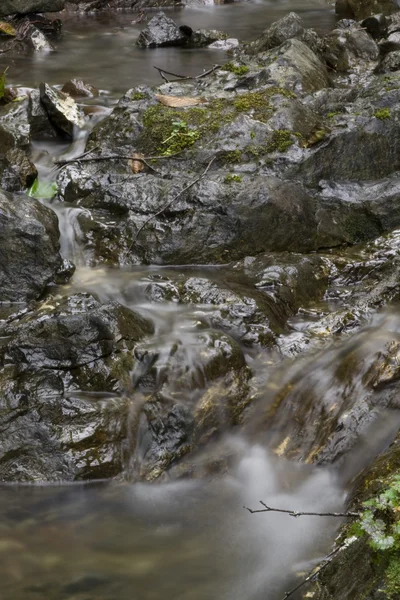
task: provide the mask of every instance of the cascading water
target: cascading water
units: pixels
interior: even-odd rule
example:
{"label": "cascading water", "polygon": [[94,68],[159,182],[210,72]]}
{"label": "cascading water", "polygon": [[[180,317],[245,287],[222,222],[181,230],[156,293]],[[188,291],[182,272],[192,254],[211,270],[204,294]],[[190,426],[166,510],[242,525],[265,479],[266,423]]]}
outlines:
{"label": "cascading water", "polygon": [[[346,485],[376,453],[392,441],[397,426],[379,405],[372,415],[382,423],[377,436],[372,429],[356,431],[361,440],[343,466],[326,466],[307,465],[320,449],[306,442],[302,429],[310,426],[318,442],[335,444],[334,427],[325,429],[331,415],[345,421],[346,412],[339,409],[351,388],[353,401],[362,402],[367,393],[366,376],[388,343],[399,336],[389,313],[373,324],[367,335],[360,334],[353,340],[283,362],[277,352],[254,352],[244,345],[243,352],[254,373],[256,403],[240,435],[228,429],[221,412],[218,435],[200,448],[187,467],[187,474],[217,464],[215,478],[211,467],[202,480],[163,477],[156,483],[99,482],[58,486],[7,486],[0,488],[0,577],[2,592],[7,600],[61,600],[161,600],[280,600],[297,581],[297,574],[306,572],[326,553],[340,523],[337,519],[304,517],[297,519],[281,514],[250,515],[242,506],[257,508],[260,500],[279,508],[322,512],[342,510],[346,499]],[[193,403],[211,384],[207,374],[209,356],[206,351],[217,321],[210,305],[180,303],[177,299],[183,276],[211,276],[216,282],[232,275],[228,267],[140,267],[128,269],[91,268],[90,250],[82,243],[81,218],[91,218],[85,208],[42,198],[58,215],[62,256],[78,267],[66,290],[96,295],[101,302],[116,301],[151,320],[155,332],[135,349],[141,357],[130,374],[129,386],[119,393],[80,393],[88,401],[106,406],[125,396],[128,400],[128,454],[125,458],[126,480],[137,480],[149,445],[148,417],[140,413],[147,394],[162,392],[167,397]],[[126,16],[119,16],[113,24],[99,18],[97,31],[87,29],[87,22],[67,22],[72,60],[65,64],[65,51],[48,63],[35,64],[35,78],[54,80],[78,74],[101,86],[107,82],[115,95],[136,83],[155,83],[157,73],[151,68],[161,55],[156,52],[146,60],[134,50],[123,54],[121,49],[138,31],[125,27]],[[213,8],[211,25],[250,39],[279,15],[280,5],[258,2],[234,6],[230,28],[220,7]],[[54,181],[53,158],[73,159],[84,151],[88,131],[68,149],[50,144],[34,147],[32,155],[42,183]],[[174,49],[163,54],[164,67],[192,74],[221,57],[218,53],[179,53]],[[292,333],[281,342],[281,354],[295,356],[294,338],[303,342],[303,327],[310,315],[302,315],[293,324]],[[318,11],[316,2],[300,7],[310,25],[332,22],[331,11]],[[345,363],[356,348],[361,369],[350,379],[341,378],[332,365]],[[100,65],[105,38],[111,26],[113,35],[108,37],[114,58],[122,58],[114,70]],[[195,19],[199,27],[210,26],[210,14],[203,9],[185,13],[184,19]],[[291,462],[281,457],[293,445],[307,463]],[[81,66],[82,43],[86,53],[100,51],[100,58]],[[31,81],[19,59],[13,77]],[[156,291],[167,286],[172,296],[168,302]],[[108,107],[114,103],[113,97],[104,94],[99,102]],[[277,402],[280,408],[271,420],[268,409]],[[322,409],[314,414],[309,408],[313,403]],[[368,434],[368,444],[362,445],[362,434]],[[222,336],[216,343],[225,344]]]}

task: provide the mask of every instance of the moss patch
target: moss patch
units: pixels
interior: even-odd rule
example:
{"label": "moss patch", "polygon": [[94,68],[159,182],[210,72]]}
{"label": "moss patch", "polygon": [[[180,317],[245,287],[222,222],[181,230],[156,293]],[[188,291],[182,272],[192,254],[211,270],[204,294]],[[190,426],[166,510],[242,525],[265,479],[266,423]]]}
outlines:
{"label": "moss patch", "polygon": [[383,109],[378,109],[374,114],[375,117],[381,120],[391,119],[390,118],[391,114],[389,109],[387,108],[381,108]]}
{"label": "moss patch", "polygon": [[229,174],[225,177],[224,182],[224,183],[228,184],[236,182],[237,183],[238,183],[242,182],[243,178],[242,176],[235,174]]}
{"label": "moss patch", "polygon": [[158,103],[149,107],[142,115],[144,130],[139,141],[140,149],[147,153],[165,153],[165,141],[173,135],[175,127],[174,123],[180,121],[185,123],[187,127],[186,135],[182,136],[175,151],[181,151],[191,146],[194,142],[208,135],[217,133],[221,127],[231,122],[242,113],[247,113],[254,119],[265,123],[276,110],[270,103],[270,98],[275,95],[282,95],[286,97],[294,97],[293,93],[282,88],[272,87],[260,92],[249,92],[232,99],[215,99],[200,107],[180,108],[171,108]]}
{"label": "moss patch", "polygon": [[231,72],[239,76],[241,76],[247,74],[249,70],[249,67],[245,65],[235,65],[235,64],[231,62],[224,65],[223,64],[222,70],[226,71]]}

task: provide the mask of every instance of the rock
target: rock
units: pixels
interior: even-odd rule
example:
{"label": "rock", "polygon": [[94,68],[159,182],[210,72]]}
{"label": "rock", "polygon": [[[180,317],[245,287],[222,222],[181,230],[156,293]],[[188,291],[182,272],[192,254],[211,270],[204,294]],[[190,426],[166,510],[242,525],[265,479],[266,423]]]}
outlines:
{"label": "rock", "polygon": [[14,196],[5,192],[0,192],[0,216],[2,224],[0,231],[0,302],[25,302],[38,298],[44,291],[46,286],[55,281],[57,271],[61,265],[61,258],[59,252],[57,217],[53,212],[36,200],[25,196]]}
{"label": "rock", "polygon": [[62,21],[59,19],[48,19],[42,15],[38,14],[29,15],[25,18],[34,24],[33,25],[43,33],[46,38],[57,41],[62,37]]}
{"label": "rock", "polygon": [[32,140],[51,139],[57,137],[57,132],[51,123],[47,112],[41,102],[39,90],[32,90],[29,95],[28,114],[28,119],[30,127],[30,132]]}
{"label": "rock", "polygon": [[29,42],[32,47],[34,51],[42,51],[49,52],[54,51],[54,48],[43,33],[37,28],[30,24],[29,30],[25,33],[25,41],[29,40]]}
{"label": "rock", "polygon": [[268,50],[281,45],[288,40],[294,38],[301,39],[305,31],[301,17],[297,13],[291,12],[275,22],[266,30],[265,30],[257,40],[251,44],[251,51],[255,54]]}
{"label": "rock", "polygon": [[375,14],[365,19],[361,22],[361,26],[376,40],[378,40],[386,36],[388,32],[388,19],[382,14]]}
{"label": "rock", "polygon": [[0,395],[8,410],[0,413],[1,426],[11,427],[10,435],[0,438],[0,477],[2,481],[67,481],[115,476],[123,472],[126,448],[129,403],[123,395],[124,387],[129,381],[129,373],[134,363],[133,350],[138,340],[153,330],[150,323],[132,311],[115,303],[103,305],[89,295],[82,294],[64,298],[57,298],[6,326],[8,341],[3,350],[2,368],[0,372]]}
{"label": "rock", "polygon": [[378,46],[371,36],[357,25],[344,29],[336,29],[324,38],[325,45],[324,56],[327,64],[333,69],[340,72],[345,72],[351,69],[358,67],[364,63],[378,60],[379,54],[379,50]]}
{"label": "rock", "polygon": [[[291,39],[279,47],[276,51],[276,58],[272,63],[270,57],[265,57],[268,65],[265,70],[270,82],[274,82],[276,86],[288,88],[296,92],[302,91],[311,93],[330,85],[328,74],[325,66],[312,50],[302,41],[295,39]],[[258,56],[260,64],[263,64],[263,53]]]}
{"label": "rock", "polygon": [[384,73],[396,72],[396,71],[400,70],[400,49],[391,52],[387,54],[379,64],[379,72]]}
{"label": "rock", "polygon": [[24,15],[30,13],[53,12],[59,12],[64,8],[65,0],[2,0],[0,11],[0,15],[1,17],[14,14]]}
{"label": "rock", "polygon": [[[5,155],[3,161],[4,168],[1,174],[1,186],[3,190],[12,192],[23,191],[30,187],[38,176],[38,172],[34,164],[29,159],[26,153],[19,148],[9,149]],[[1,162],[0,164],[0,172],[2,169]]]}
{"label": "rock", "polygon": [[216,41],[212,43],[208,46],[209,48],[214,49],[226,51],[228,51],[238,47],[239,45],[239,40],[235,38],[226,38],[228,39]]}
{"label": "rock", "polygon": [[216,30],[206,30],[202,29],[202,30],[193,31],[190,35],[186,35],[183,43],[185,47],[196,48],[200,48],[208,46],[219,47],[214,45],[216,43],[221,43],[225,44],[227,40],[228,36],[226,33]]}
{"label": "rock", "polygon": [[152,48],[159,47],[183,45],[186,39],[190,37],[186,35],[177,25],[173,20],[166,16],[164,12],[159,12],[150,20],[146,28],[141,32],[136,44],[143,48]]}
{"label": "rock", "polygon": [[97,97],[99,94],[99,90],[93,86],[79,79],[73,79],[65,83],[61,91],[64,93],[69,95],[74,98],[85,97]]}
{"label": "rock", "polygon": [[361,20],[376,14],[390,15],[397,12],[399,8],[396,0],[337,0],[335,6],[337,14],[345,16],[351,16],[358,20]]}
{"label": "rock", "polygon": [[28,112],[27,101],[19,103],[11,103],[3,108],[0,113],[0,155],[4,155],[9,149],[19,148],[28,151],[31,139],[30,136],[30,127],[28,117]]}
{"label": "rock", "polygon": [[83,113],[78,107],[73,99],[68,95],[58,91],[45,83],[40,83],[40,99],[49,117],[50,122],[60,131],[72,138],[75,128],[82,129],[85,124],[85,119]]}

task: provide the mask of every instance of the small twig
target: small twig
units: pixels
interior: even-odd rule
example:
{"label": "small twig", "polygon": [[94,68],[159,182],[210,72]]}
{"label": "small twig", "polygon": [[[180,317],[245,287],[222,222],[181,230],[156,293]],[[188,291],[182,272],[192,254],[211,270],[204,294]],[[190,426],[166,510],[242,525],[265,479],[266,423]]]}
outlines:
{"label": "small twig", "polygon": [[297,586],[290,591],[286,592],[282,600],[286,600],[304,585],[315,578],[320,572],[328,566],[335,556],[341,549],[348,544],[345,542],[340,545],[334,550],[325,557],[321,562],[324,563],[316,570],[311,571],[306,578],[301,581]]}
{"label": "small twig", "polygon": [[302,512],[291,510],[273,508],[267,505],[262,501],[259,502],[265,509],[253,510],[247,507],[243,507],[247,510],[252,514],[258,513],[271,512],[275,512],[284,513],[296,518],[300,516],[310,516],[333,517],[339,517],[356,518],[360,517],[360,512],[347,512],[343,513],[335,512],[322,513],[316,512]]}
{"label": "small twig", "polygon": [[169,201],[158,211],[149,217],[142,225],[138,230],[135,237],[126,251],[121,259],[124,260],[132,248],[132,247],[137,240],[141,232],[147,225],[151,221],[161,214],[166,210],[180,197],[203,178],[205,177],[209,170],[216,157],[214,156],[210,161],[207,166],[203,173],[189,184],[183,188],[180,192]]}
{"label": "small twig", "polygon": [[[156,66],[154,67],[159,73],[162,78],[168,83],[180,81],[195,80],[203,78],[212,73],[219,68],[221,68],[221,65],[217,64],[210,69],[198,75],[194,76],[189,76],[181,75],[167,71]],[[170,75],[178,79],[170,80],[164,75]]]}

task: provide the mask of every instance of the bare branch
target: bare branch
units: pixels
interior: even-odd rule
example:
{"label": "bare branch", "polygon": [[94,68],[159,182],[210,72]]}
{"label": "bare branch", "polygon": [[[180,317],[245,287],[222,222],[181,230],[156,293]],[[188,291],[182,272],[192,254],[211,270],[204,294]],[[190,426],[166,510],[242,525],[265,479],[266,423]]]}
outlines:
{"label": "bare branch", "polygon": [[137,232],[134,239],[123,256],[123,260],[124,260],[132,248],[133,245],[137,240],[141,232],[147,225],[151,221],[161,214],[166,210],[180,197],[187,191],[202,179],[208,172],[216,157],[214,156],[210,161],[205,169],[202,174],[185,187],[175,196],[169,201],[158,211],[149,217],[142,225]]}
{"label": "bare branch", "polygon": [[286,600],[304,585],[311,581],[319,575],[330,563],[338,552],[347,545],[347,542],[344,542],[335,549],[330,553],[321,561],[322,565],[316,570],[313,569],[296,587],[289,591],[283,596],[282,600]]}
{"label": "bare branch", "polygon": [[243,507],[247,510],[252,514],[259,513],[271,512],[275,512],[284,513],[296,518],[300,516],[310,516],[331,517],[352,518],[356,518],[360,517],[360,512],[346,512],[342,513],[336,512],[321,513],[317,512],[301,512],[292,510],[273,508],[267,505],[262,501],[260,501],[260,504],[265,507],[263,509],[253,510],[247,507]]}

